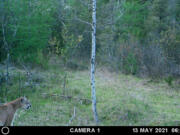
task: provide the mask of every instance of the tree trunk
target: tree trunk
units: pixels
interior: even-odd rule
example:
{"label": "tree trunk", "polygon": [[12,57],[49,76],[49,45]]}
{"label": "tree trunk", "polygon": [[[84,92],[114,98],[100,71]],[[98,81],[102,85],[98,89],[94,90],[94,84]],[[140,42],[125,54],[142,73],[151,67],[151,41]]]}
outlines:
{"label": "tree trunk", "polygon": [[92,47],[91,62],[91,82],[92,98],[92,108],[94,115],[94,119],[97,125],[99,121],[98,118],[98,116],[96,106],[96,96],[95,81],[95,62],[96,46],[96,0],[92,0],[92,10],[93,8],[92,13]]}

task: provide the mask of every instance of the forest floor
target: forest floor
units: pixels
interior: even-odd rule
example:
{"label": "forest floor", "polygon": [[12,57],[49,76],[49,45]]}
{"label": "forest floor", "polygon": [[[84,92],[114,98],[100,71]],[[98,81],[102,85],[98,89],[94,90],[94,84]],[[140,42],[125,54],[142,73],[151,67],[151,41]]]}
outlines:
{"label": "forest floor", "polygon": [[[32,104],[31,109],[26,111],[22,109],[18,110],[14,123],[15,126],[47,126],[86,125],[95,125],[93,119],[92,108],[91,104],[82,102],[77,99],[91,99],[90,75],[88,70],[80,71],[72,71],[70,70],[66,71],[54,68],[42,71],[37,69],[32,71],[32,77],[31,81],[33,85],[28,84],[26,74],[24,70],[15,68],[12,68],[9,73],[14,76],[14,80],[10,80],[13,82],[8,88],[8,93],[12,96],[8,98],[8,101],[18,97],[18,93],[22,93],[19,95],[27,95]],[[96,84],[97,108],[101,126],[128,126],[132,125],[141,126],[150,126],[159,125],[163,126],[168,125],[180,125],[180,87],[177,83],[170,87],[163,81],[156,82],[148,81],[151,79],[144,79],[129,75],[125,75],[120,73],[110,72],[103,68],[96,70]],[[66,96],[71,96],[76,99],[62,98],[63,90]],[[74,117],[70,123],[70,120],[74,114]]]}

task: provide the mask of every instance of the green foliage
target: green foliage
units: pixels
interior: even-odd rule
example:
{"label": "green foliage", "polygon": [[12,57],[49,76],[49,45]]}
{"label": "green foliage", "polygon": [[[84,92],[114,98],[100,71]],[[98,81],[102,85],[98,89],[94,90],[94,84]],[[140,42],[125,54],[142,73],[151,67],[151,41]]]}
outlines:
{"label": "green foliage", "polygon": [[152,44],[154,43],[159,45],[164,50],[166,57],[169,61],[174,61],[179,64],[180,60],[179,55],[178,55],[180,50],[179,43],[179,32],[180,26],[178,22],[178,14],[180,13],[178,9],[178,1],[175,0],[171,2],[168,0],[155,0],[153,2],[149,12],[148,20],[146,22],[146,27],[149,32],[148,33],[147,39],[151,41],[147,44]]}
{"label": "green foliage", "polygon": [[43,56],[39,56],[44,54],[39,54],[46,48],[47,44],[52,32],[51,28],[53,24],[55,21],[53,17],[54,11],[55,13],[56,8],[55,4],[56,0],[52,1],[47,1],[45,4],[43,0],[36,1],[32,0],[25,0],[23,1],[18,1],[12,2],[6,1],[5,10],[6,11],[4,14],[8,19],[5,20],[7,24],[6,27],[6,38],[8,43],[10,47],[10,51],[12,60],[17,61],[21,60],[22,61],[29,63],[39,64],[41,65],[43,60]]}
{"label": "green foliage", "polygon": [[[11,51],[12,57],[14,60],[21,59],[26,62],[35,63],[40,64],[38,63],[42,60],[38,60],[39,55],[42,49],[43,50],[45,48],[48,41],[48,39],[51,34],[51,32],[49,24],[51,24],[53,20],[50,13],[49,12],[54,9],[50,5],[52,3],[46,3],[46,4],[42,1],[38,1],[38,3],[32,3],[34,4],[29,7],[27,6],[31,3],[24,3],[20,1],[22,5],[22,7],[26,9],[27,12],[24,12],[24,10],[17,12],[18,10],[16,6],[14,10],[14,11],[17,15],[19,18],[19,23],[21,24],[18,29],[16,37],[16,42],[14,46]],[[24,16],[21,15],[24,14]]]}
{"label": "green foliage", "polygon": [[85,2],[79,0],[75,1],[74,0],[70,0],[64,4],[65,8],[62,10],[62,14],[64,25],[64,26],[62,29],[62,36],[64,41],[64,45],[65,45],[62,49],[62,55],[66,60],[69,59],[76,59],[74,58],[81,59],[85,59],[90,58],[91,42],[91,26],[83,22],[87,22],[91,23],[91,7],[87,5],[92,1],[89,0]]}
{"label": "green foliage", "polygon": [[117,27],[119,30],[119,32],[117,33],[120,37],[121,38],[127,41],[129,37],[129,33],[130,34],[140,39],[143,39],[145,36],[147,32],[147,31],[144,30],[144,22],[147,17],[148,13],[148,11],[146,10],[149,3],[148,1],[143,3],[141,3],[138,1],[126,1],[128,2],[124,2],[122,7],[124,10],[124,12],[121,18],[118,22]]}
{"label": "green foliage", "polygon": [[173,80],[174,78],[172,76],[168,76],[168,77],[164,79],[166,83],[170,86],[172,86]]}
{"label": "green foliage", "polygon": [[148,26],[147,27],[150,32],[152,31],[155,32],[156,35],[159,34],[157,35],[162,34],[160,33],[166,29],[166,22],[168,15],[168,0],[155,0],[155,2],[154,0],[150,9],[148,18],[147,23]]}
{"label": "green foliage", "polygon": [[124,57],[123,71],[124,69],[125,73],[130,74],[136,74],[138,69],[138,64],[136,58],[133,53],[129,53],[125,59]]}
{"label": "green foliage", "polygon": [[[125,73],[136,74],[142,72],[143,74],[150,71],[153,77],[159,73],[162,75],[166,72],[174,71],[174,67],[180,64],[180,26],[179,22],[180,18],[180,2],[176,0],[102,0],[97,2],[97,33],[96,38],[97,44],[96,55],[99,61],[105,63],[118,70],[125,70]],[[92,29],[90,24],[92,20],[92,9],[91,0],[70,0],[66,1],[54,0],[47,0],[45,3],[44,0],[25,0],[21,1],[15,0],[5,0],[0,2],[0,22],[1,24],[5,23],[5,35],[10,51],[10,58],[15,62],[20,61],[44,67],[48,67],[47,61],[49,56],[57,55],[65,64],[73,62],[80,66],[80,61],[88,62],[91,54],[91,33]],[[2,29],[0,26],[0,62],[4,61],[7,56],[7,47],[4,45]],[[171,63],[169,66],[163,66],[163,70],[161,70],[161,65],[167,65]],[[124,43],[128,47],[122,47]],[[157,66],[153,66],[155,62]],[[146,71],[142,71],[143,68]]]}

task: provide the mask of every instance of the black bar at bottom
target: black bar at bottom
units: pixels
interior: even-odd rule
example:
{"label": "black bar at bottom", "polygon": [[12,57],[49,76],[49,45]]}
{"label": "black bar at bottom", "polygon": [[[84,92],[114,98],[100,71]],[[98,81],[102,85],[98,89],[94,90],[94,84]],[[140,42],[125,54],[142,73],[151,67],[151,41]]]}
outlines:
{"label": "black bar at bottom", "polygon": [[114,134],[114,133],[119,134],[125,133],[128,135],[157,135],[175,135],[180,134],[180,127],[166,127],[168,126],[163,127],[159,126],[160,127],[142,126],[144,127],[136,126],[88,126],[90,127],[84,126],[68,126],[70,127],[64,126],[54,126],[56,127],[50,126],[16,126],[14,127],[0,127],[0,135],[23,135],[28,134],[33,135],[40,134],[55,135],[71,135],[82,134],[95,135]]}

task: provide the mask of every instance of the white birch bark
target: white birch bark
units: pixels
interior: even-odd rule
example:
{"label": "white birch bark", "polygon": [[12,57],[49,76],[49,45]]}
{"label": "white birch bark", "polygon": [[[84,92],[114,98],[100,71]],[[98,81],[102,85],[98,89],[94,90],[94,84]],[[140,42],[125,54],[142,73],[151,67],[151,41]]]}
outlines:
{"label": "white birch bark", "polygon": [[94,115],[94,119],[96,123],[97,125],[99,121],[98,119],[98,115],[96,107],[96,96],[95,81],[95,62],[96,46],[96,0],[92,0],[92,46],[91,61],[91,83],[92,99],[92,108]]}

